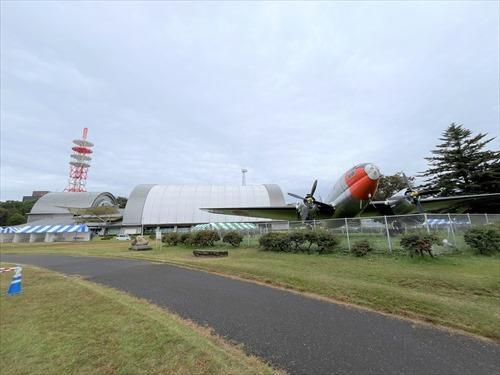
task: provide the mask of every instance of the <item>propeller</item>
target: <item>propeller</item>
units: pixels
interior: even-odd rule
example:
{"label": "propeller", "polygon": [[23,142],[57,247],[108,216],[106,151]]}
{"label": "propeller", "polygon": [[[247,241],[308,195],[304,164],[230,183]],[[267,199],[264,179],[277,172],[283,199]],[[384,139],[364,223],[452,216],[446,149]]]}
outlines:
{"label": "propeller", "polygon": [[305,221],[311,218],[310,213],[318,210],[318,206],[326,204],[318,201],[314,198],[314,193],[318,184],[318,180],[314,180],[313,184],[311,188],[311,192],[307,194],[303,197],[297,194],[292,193],[288,193],[289,196],[302,200],[302,204],[299,206],[297,206],[297,212],[301,219]]}
{"label": "propeller", "polygon": [[420,200],[421,196],[428,195],[432,195],[440,192],[440,190],[434,189],[415,190],[411,185],[409,180],[405,174],[403,173],[402,175],[406,185],[407,185],[407,189],[405,193],[405,196],[414,204],[415,204],[419,213],[424,213],[425,211],[422,206]]}

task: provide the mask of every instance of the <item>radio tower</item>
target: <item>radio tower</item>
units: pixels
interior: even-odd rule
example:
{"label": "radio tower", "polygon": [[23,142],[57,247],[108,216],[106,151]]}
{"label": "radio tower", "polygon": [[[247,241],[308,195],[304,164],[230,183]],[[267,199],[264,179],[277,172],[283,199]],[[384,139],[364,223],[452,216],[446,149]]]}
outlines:
{"label": "radio tower", "polygon": [[87,141],[88,128],[84,128],[82,138],[80,139],[73,140],[74,145],[72,148],[73,153],[70,156],[70,169],[68,185],[64,191],[69,192],[86,192],[85,188],[88,170],[90,166],[91,157],[89,155],[93,152],[91,148],[94,146],[91,142]]}

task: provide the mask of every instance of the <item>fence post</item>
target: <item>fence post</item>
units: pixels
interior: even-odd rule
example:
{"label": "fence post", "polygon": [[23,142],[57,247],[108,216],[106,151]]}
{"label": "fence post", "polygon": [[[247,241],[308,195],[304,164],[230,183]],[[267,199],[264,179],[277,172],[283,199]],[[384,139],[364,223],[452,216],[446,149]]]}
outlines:
{"label": "fence post", "polygon": [[486,224],[489,224],[488,214],[486,212],[485,214]]}
{"label": "fence post", "polygon": [[428,220],[427,213],[424,213],[424,218],[427,231],[428,234],[430,234],[430,230]]}
{"label": "fence post", "polygon": [[457,243],[456,240],[455,231],[453,225],[452,218],[451,220],[451,215],[448,213],[449,222],[452,236],[453,238],[454,244],[456,247]]}
{"label": "fence post", "polygon": [[349,252],[351,251],[351,247],[349,235],[348,224],[347,218],[343,218],[345,219],[346,232],[348,245]]}
{"label": "fence post", "polygon": [[469,225],[473,224],[471,222],[471,218],[469,213],[467,213],[468,221],[469,221]]}
{"label": "fence post", "polygon": [[384,219],[385,223],[387,237],[389,249],[389,253],[392,253],[392,244],[390,239],[390,235],[387,220],[387,216],[384,215]]}

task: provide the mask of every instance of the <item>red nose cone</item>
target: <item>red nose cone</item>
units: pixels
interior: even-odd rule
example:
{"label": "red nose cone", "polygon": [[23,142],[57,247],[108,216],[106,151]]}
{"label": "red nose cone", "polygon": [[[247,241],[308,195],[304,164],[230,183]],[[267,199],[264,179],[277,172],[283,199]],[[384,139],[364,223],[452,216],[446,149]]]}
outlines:
{"label": "red nose cone", "polygon": [[371,179],[363,168],[357,168],[354,170],[352,170],[345,175],[345,181],[348,186],[352,196],[361,200],[369,200],[374,194],[376,190],[378,183],[378,179]]}

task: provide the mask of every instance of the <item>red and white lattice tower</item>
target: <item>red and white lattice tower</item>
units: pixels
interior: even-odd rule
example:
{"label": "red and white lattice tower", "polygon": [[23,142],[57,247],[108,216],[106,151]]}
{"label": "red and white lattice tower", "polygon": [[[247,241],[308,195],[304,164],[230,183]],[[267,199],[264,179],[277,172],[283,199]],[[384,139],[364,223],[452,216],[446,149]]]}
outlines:
{"label": "red and white lattice tower", "polygon": [[64,191],[69,192],[86,192],[85,188],[88,171],[90,164],[93,144],[87,140],[88,129],[84,127],[82,138],[74,140],[73,143],[71,158],[69,163],[70,165],[70,169],[68,185]]}

